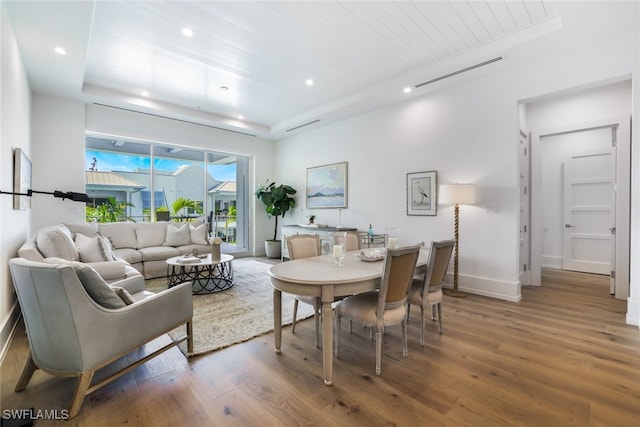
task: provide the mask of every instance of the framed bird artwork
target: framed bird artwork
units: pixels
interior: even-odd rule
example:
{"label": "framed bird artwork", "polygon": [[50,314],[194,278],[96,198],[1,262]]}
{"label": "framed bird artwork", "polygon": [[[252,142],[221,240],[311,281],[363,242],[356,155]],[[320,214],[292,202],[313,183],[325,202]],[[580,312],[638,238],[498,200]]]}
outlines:
{"label": "framed bird artwork", "polygon": [[429,171],[423,172],[407,173],[407,215],[430,215],[432,216],[437,214],[437,171]]}

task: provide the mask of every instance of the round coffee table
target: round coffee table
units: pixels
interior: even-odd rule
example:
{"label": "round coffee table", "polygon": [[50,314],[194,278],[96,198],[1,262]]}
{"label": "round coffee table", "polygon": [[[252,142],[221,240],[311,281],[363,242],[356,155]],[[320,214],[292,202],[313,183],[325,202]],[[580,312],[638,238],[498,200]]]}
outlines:
{"label": "round coffee table", "polygon": [[210,253],[206,257],[200,258],[199,262],[188,262],[190,263],[179,262],[186,257],[184,256],[173,257],[166,260],[167,266],[167,279],[169,288],[181,283],[192,281],[192,294],[203,294],[217,292],[226,290],[233,286],[233,271],[231,262],[234,258],[232,255],[222,254],[220,260],[212,260]]}

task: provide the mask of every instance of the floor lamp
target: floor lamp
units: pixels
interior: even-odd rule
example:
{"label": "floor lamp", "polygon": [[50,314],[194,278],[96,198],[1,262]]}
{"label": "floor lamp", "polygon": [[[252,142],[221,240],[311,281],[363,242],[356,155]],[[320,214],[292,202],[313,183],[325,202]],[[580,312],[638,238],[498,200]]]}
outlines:
{"label": "floor lamp", "polygon": [[475,204],[476,200],[475,187],[473,184],[453,184],[451,185],[441,185],[439,189],[438,200],[440,204],[445,204],[454,205],[454,236],[455,240],[454,261],[453,284],[453,289],[442,289],[446,295],[457,297],[466,297],[466,293],[458,289],[459,230],[459,204]]}

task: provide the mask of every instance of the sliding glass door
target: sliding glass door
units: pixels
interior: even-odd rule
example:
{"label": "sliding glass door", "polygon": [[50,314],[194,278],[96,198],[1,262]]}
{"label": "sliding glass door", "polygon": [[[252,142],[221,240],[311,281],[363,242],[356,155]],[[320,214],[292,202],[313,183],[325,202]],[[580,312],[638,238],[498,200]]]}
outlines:
{"label": "sliding glass door", "polygon": [[87,221],[103,222],[122,221],[156,221],[165,220],[181,222],[198,220],[209,223],[210,235],[220,237],[224,241],[226,252],[248,252],[248,183],[249,157],[180,146],[133,141],[86,137],[87,180],[86,191],[93,201],[87,208]]}

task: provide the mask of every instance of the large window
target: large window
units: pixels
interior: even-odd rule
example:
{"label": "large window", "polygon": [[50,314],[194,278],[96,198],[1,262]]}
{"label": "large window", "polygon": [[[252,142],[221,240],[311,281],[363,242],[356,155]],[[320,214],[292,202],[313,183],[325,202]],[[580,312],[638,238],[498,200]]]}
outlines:
{"label": "large window", "polygon": [[86,192],[93,200],[92,205],[87,207],[87,221],[155,221],[168,219],[172,221],[192,221],[198,219],[210,223],[210,235],[221,237],[229,246],[228,251],[248,251],[248,196],[246,188],[249,159],[243,156],[161,144],[150,144],[141,142],[87,137],[86,142],[87,181]]}

